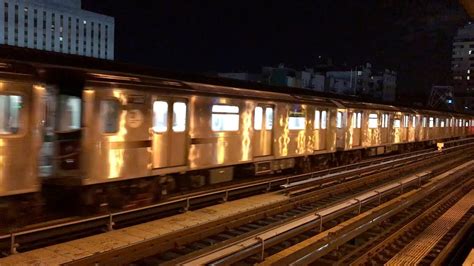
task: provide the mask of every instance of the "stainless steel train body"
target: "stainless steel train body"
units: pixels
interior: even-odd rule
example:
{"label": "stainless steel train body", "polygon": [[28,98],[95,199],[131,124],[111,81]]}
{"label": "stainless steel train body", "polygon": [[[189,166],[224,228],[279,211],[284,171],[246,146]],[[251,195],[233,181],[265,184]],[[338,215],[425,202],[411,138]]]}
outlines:
{"label": "stainless steel train body", "polygon": [[[371,103],[365,103],[328,97],[265,91],[132,74],[80,69],[84,84],[73,96],[56,83],[44,80],[32,73],[8,74],[8,68],[1,74],[0,92],[0,197],[24,194],[40,190],[43,181],[60,186],[89,186],[156,177],[162,182],[175,183],[192,178],[198,185],[223,182],[233,179],[240,167],[250,168],[255,175],[295,168],[298,163],[312,157],[323,156],[329,158],[336,153],[368,151],[372,155],[393,151],[404,144],[426,142],[474,135],[474,117],[465,114],[416,109]],[[39,68],[37,63],[32,69]]]}

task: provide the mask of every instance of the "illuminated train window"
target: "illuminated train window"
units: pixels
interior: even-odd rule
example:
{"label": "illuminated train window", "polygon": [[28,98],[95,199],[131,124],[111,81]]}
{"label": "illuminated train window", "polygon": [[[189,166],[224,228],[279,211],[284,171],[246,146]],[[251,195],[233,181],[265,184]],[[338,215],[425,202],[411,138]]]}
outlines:
{"label": "illuminated train window", "polygon": [[289,116],[289,121],[288,128],[291,130],[300,130],[305,129],[306,124],[305,126],[306,120],[305,113],[303,110],[300,110],[296,111],[290,111]]}
{"label": "illuminated train window", "polygon": [[[254,129],[257,130],[261,130],[263,126],[263,108],[261,107],[257,107],[255,108],[254,117]],[[265,129],[270,131],[273,127],[273,108],[269,107],[265,107]]]}
{"label": "illuminated train window", "polygon": [[394,128],[400,128],[401,124],[401,123],[400,119],[395,119],[393,125]]}
{"label": "illuminated train window", "polygon": [[412,127],[416,127],[416,120],[417,120],[416,116],[413,116],[412,119]]}
{"label": "illuminated train window", "polygon": [[187,111],[186,103],[182,102],[174,102],[173,105],[173,132],[184,132],[186,128],[186,109]]}
{"label": "illuminated train window", "polygon": [[0,95],[0,135],[15,134],[19,133],[20,113],[22,106],[22,97],[14,95]]}
{"label": "illuminated train window", "polygon": [[168,117],[168,103],[164,101],[155,101],[153,104],[153,131],[159,133],[166,132],[168,127],[167,125]]}
{"label": "illuminated train window", "polygon": [[273,108],[269,107],[268,106],[265,110],[265,114],[266,122],[265,120],[266,128],[267,130],[271,130],[273,127]]}
{"label": "illuminated train window", "polygon": [[63,132],[77,130],[81,128],[81,99],[78,97],[66,95],[60,95],[59,108],[56,113],[59,113],[58,131]]}
{"label": "illuminated train window", "polygon": [[369,128],[373,129],[378,127],[378,115],[374,113],[373,113],[369,115],[368,126]]}
{"label": "illuminated train window", "polygon": [[433,117],[429,117],[429,128],[433,128],[434,126],[434,118]]}
{"label": "illuminated train window", "polygon": [[254,129],[256,130],[260,130],[262,129],[263,119],[263,108],[261,107],[257,107],[255,108],[254,117]]}
{"label": "illuminated train window", "polygon": [[388,128],[389,120],[389,115],[387,114],[382,114],[382,128]]}
{"label": "illuminated train window", "polygon": [[323,110],[323,111],[316,110],[315,113],[314,129],[326,129],[327,127],[327,111]]}
{"label": "illuminated train window", "polygon": [[119,125],[119,103],[115,100],[104,100],[100,102],[101,121],[102,123],[102,131],[105,133],[114,133],[118,131]]}
{"label": "illuminated train window", "polygon": [[361,128],[361,126],[362,120],[361,122],[362,117],[362,113],[360,112],[355,112],[354,114],[353,112],[352,119],[352,124],[353,128]]}
{"label": "illuminated train window", "polygon": [[223,105],[212,105],[212,131],[239,131],[239,106]]}
{"label": "illuminated train window", "polygon": [[408,128],[409,126],[409,117],[408,115],[404,115],[403,124],[404,128]]}
{"label": "illuminated train window", "polygon": [[321,112],[318,110],[316,110],[315,113],[314,125],[314,129],[318,129],[320,128]]}

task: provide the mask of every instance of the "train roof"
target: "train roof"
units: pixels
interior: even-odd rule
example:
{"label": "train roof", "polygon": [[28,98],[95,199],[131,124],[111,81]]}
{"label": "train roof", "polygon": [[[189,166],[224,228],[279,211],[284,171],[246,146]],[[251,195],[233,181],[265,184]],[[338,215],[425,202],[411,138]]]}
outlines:
{"label": "train roof", "polygon": [[61,82],[66,78],[70,84],[71,80],[76,81],[78,87],[74,88],[79,93],[82,89],[84,84],[91,74],[109,79],[128,77],[130,81],[141,81],[140,77],[152,80],[160,80],[171,84],[176,83],[203,87],[222,87],[248,90],[289,95],[302,100],[314,101],[315,97],[331,102],[340,103],[343,107],[397,110],[408,112],[424,111],[433,112],[445,112],[469,115],[468,113],[449,110],[432,109],[399,102],[395,103],[379,101],[372,99],[315,91],[299,88],[277,86],[218,77],[213,77],[191,73],[182,73],[163,70],[145,66],[88,57],[73,55],[2,45],[0,49],[0,71],[7,69],[11,72],[28,74],[36,76],[47,81]]}

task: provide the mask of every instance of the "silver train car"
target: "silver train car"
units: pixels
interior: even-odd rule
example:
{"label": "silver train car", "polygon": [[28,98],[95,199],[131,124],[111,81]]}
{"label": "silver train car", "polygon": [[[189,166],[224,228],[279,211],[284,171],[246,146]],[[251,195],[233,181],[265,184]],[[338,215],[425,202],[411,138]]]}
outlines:
{"label": "silver train car", "polygon": [[[236,84],[231,81],[163,74],[141,69],[131,71],[125,66],[108,62],[40,52],[15,58],[3,55],[0,50],[0,212],[10,214],[40,208],[45,198],[49,204],[59,204],[83,206],[94,208],[131,207],[152,202],[171,192],[230,181],[236,178],[263,175],[287,171],[311,171],[334,165],[354,162],[366,157],[393,152],[402,152],[428,146],[440,141],[474,135],[474,116],[462,113],[438,111],[368,102],[294,89],[271,88],[258,85],[258,90],[247,84]],[[30,199],[19,201],[19,197]]]}

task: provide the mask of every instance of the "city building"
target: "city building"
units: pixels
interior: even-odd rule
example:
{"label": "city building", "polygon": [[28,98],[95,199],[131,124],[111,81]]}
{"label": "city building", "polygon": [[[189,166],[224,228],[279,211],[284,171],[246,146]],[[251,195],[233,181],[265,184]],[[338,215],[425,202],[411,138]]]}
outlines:
{"label": "city building", "polygon": [[327,86],[326,90],[330,92],[341,94],[356,95],[383,100],[383,101],[392,102],[396,100],[397,73],[386,69],[386,70],[374,73],[371,63],[368,63],[364,65],[345,70],[334,70],[326,72]]}
{"label": "city building", "polygon": [[114,18],[81,9],[81,0],[0,0],[0,44],[30,48],[78,55],[113,60],[114,58],[114,31],[115,23]]}
{"label": "city building", "polygon": [[252,74],[245,72],[219,73],[217,75],[221,77],[257,82],[268,85],[290,87],[307,89],[316,91],[336,93],[336,94],[357,95],[381,100],[391,102],[395,101],[397,81],[397,72],[386,70],[374,73],[370,63],[349,69],[346,67],[337,67],[329,60],[320,64],[316,63],[315,68],[307,68],[301,71],[287,67],[283,63],[276,67],[262,67],[262,74]]}
{"label": "city building", "polygon": [[455,102],[458,109],[474,109],[474,24],[470,23],[459,29],[453,43],[452,66]]}
{"label": "city building", "polygon": [[253,74],[246,72],[232,72],[230,73],[218,73],[217,75],[220,77],[226,78],[239,80],[256,82],[260,82],[261,80],[261,75],[259,74]]}

